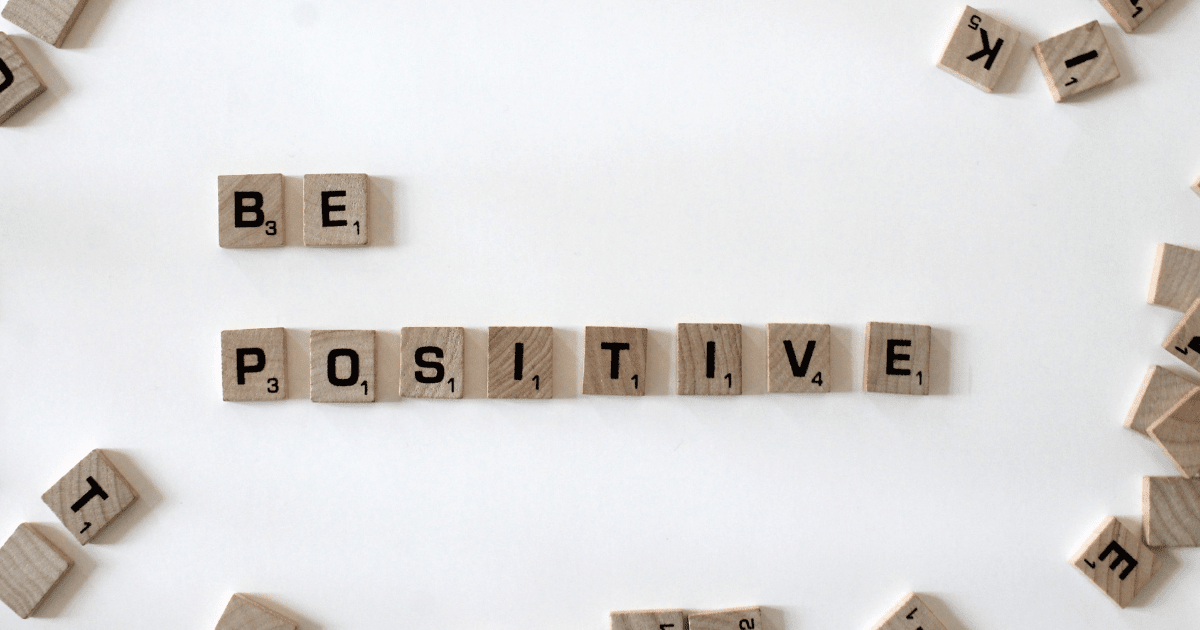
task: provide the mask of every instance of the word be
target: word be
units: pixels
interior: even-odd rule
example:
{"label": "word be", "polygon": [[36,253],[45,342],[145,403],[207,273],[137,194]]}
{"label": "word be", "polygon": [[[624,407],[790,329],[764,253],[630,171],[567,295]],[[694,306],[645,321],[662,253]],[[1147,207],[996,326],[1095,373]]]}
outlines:
{"label": "word be", "polygon": [[[279,247],[284,244],[283,174],[258,174],[218,176],[219,245],[225,248],[254,248]],[[303,179],[303,203],[304,245],[311,247],[363,246],[367,244],[367,201],[369,178],[364,174],[324,174],[320,175],[305,175]]]}

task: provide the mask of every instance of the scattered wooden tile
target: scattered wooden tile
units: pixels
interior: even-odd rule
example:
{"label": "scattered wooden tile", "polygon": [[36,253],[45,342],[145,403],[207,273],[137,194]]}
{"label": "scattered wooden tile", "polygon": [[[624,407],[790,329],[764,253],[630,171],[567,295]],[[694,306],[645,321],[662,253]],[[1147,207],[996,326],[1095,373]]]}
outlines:
{"label": "scattered wooden tile", "polygon": [[499,399],[553,399],[553,327],[488,327],[488,398]]}
{"label": "scattered wooden tile", "polygon": [[763,621],[761,607],[748,607],[689,614],[688,619],[689,630],[763,630]]}
{"label": "scattered wooden tile", "polygon": [[73,566],[73,560],[47,538],[32,524],[23,522],[0,548],[0,599],[22,618],[28,618],[36,612]]}
{"label": "scattered wooden tile", "polygon": [[282,328],[265,328],[260,329],[224,330],[221,335],[223,401],[270,401],[287,399],[286,329]]}
{"label": "scattered wooden tile", "polygon": [[1186,311],[1200,295],[1200,251],[1163,242],[1157,248],[1156,259],[1152,275],[1148,300],[1150,304],[1162,306],[1179,311]]}
{"label": "scattered wooden tile", "polygon": [[915,593],[910,593],[898,604],[875,626],[873,630],[946,630],[945,626],[936,617],[932,611]]}
{"label": "scattered wooden tile", "polygon": [[1097,20],[1035,44],[1034,51],[1055,101],[1060,102],[1119,78],[1120,73]]}
{"label": "scattered wooden tile", "polygon": [[254,175],[231,175],[218,177],[219,246],[225,248],[252,248],[281,247],[284,243],[283,174],[258,174]]}
{"label": "scattered wooden tile", "polygon": [[1166,0],[1098,0],[1126,33],[1132,33],[1163,4]]}
{"label": "scattered wooden tile", "polygon": [[830,369],[831,353],[831,329],[829,325],[819,324],[799,324],[769,323],[768,328],[768,391],[772,393],[827,393],[831,391]]}
{"label": "scattered wooden tile", "polygon": [[314,247],[362,246],[367,244],[368,215],[368,187],[369,179],[366,174],[312,174],[304,176],[303,187],[304,245]]}
{"label": "scattered wooden tile", "polygon": [[1188,309],[1161,345],[1173,355],[1195,369],[1200,370],[1200,297]]}
{"label": "scattered wooden tile", "polygon": [[1148,427],[1147,434],[1157,444],[1185,477],[1192,477],[1200,473],[1200,387],[1195,387],[1156,421]]}
{"label": "scattered wooden tile", "polygon": [[742,391],[742,326],[738,324],[687,324],[677,324],[677,352],[676,361],[677,395],[740,395]]}
{"label": "scattered wooden tile", "polygon": [[930,344],[932,331],[931,327],[922,325],[869,322],[866,329],[866,360],[864,372],[864,390],[870,392],[921,395],[928,395],[930,385]]}
{"label": "scattered wooden tile", "polygon": [[1122,608],[1128,606],[1153,578],[1161,563],[1159,556],[1142,541],[1140,533],[1133,532],[1126,528],[1115,518],[1110,516],[1106,518],[1070,562],[1092,581]]}
{"label": "scattered wooden tile", "polygon": [[610,630],[689,630],[688,623],[688,610],[643,610],[641,611],[619,611],[610,613]]}
{"label": "scattered wooden tile", "polygon": [[606,327],[586,326],[585,332],[583,395],[643,396],[646,391],[648,330],[644,328]]}
{"label": "scattered wooden tile", "polygon": [[1194,382],[1166,368],[1156,365],[1149,369],[1125,421],[1125,427],[1149,437],[1147,429],[1197,386]]}
{"label": "scattered wooden tile", "polygon": [[375,355],[376,337],[374,330],[313,330],[310,334],[310,397],[313,402],[376,402],[375,366]]}
{"label": "scattered wooden tile", "polygon": [[35,98],[45,92],[46,86],[30,65],[17,46],[15,41],[0,31],[0,125],[6,121]]}
{"label": "scattered wooden tile", "polygon": [[234,594],[228,604],[215,629],[216,630],[297,630],[298,624],[281,614],[257,602],[242,594]]}
{"label": "scattered wooden tile", "polygon": [[401,333],[401,355],[402,363],[399,394],[404,397],[446,399],[459,399],[463,398],[464,376],[464,329],[460,327],[403,327]]}
{"label": "scattered wooden tile", "polygon": [[1188,547],[1200,546],[1200,479],[1191,479],[1180,477],[1158,477],[1146,476],[1143,481],[1143,525],[1147,544],[1151,546]]}
{"label": "scattered wooden tile", "polygon": [[0,15],[4,18],[37,37],[56,47],[61,47],[88,0],[9,0]]}
{"label": "scattered wooden tile", "polygon": [[937,66],[988,93],[993,91],[1012,56],[1020,36],[1019,31],[967,5]]}
{"label": "scattered wooden tile", "polygon": [[139,498],[137,493],[100,449],[91,452],[42,496],[43,500],[80,543],[85,545],[101,533]]}
{"label": "scattered wooden tile", "polygon": [[1199,197],[1200,195],[1200,178],[1198,178],[1193,184],[1191,188]]}

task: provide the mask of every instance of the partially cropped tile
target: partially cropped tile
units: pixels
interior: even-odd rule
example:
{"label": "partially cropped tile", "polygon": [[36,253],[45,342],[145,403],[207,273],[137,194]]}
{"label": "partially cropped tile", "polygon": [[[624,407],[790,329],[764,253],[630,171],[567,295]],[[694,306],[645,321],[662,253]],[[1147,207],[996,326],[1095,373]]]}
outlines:
{"label": "partially cropped tile", "polygon": [[376,401],[376,332],[372,330],[313,330],[310,334],[310,397],[313,402],[332,403],[336,402],[367,403]]}
{"label": "partially cropped tile", "polygon": [[1143,525],[1147,545],[1151,546],[1186,547],[1200,546],[1200,480],[1178,477],[1146,476],[1143,481]]}
{"label": "partially cropped tile", "polygon": [[1132,33],[1160,7],[1164,4],[1166,0],[1098,0],[1126,33]]}
{"label": "partially cropped tile", "polygon": [[335,247],[362,246],[368,244],[368,191],[369,177],[365,174],[310,174],[303,177],[303,240],[307,247]]}
{"label": "partially cropped tile", "polygon": [[39,38],[56,47],[61,47],[85,6],[88,0],[9,0],[0,16]]}
{"label": "partially cropped tile", "polygon": [[1110,516],[1105,519],[1070,561],[1076,567],[1107,595],[1122,608],[1127,607],[1151,581],[1161,564],[1159,556],[1143,542],[1140,532],[1133,532],[1126,528],[1115,518]]}
{"label": "partially cropped tile", "polygon": [[73,560],[47,538],[33,524],[23,523],[0,548],[0,599],[22,618],[28,618],[38,610],[74,564]]}
{"label": "partially cropped tile", "polygon": [[487,397],[495,399],[553,399],[553,343],[554,333],[552,327],[533,327],[496,326],[488,328],[488,378]]}
{"label": "partially cropped tile", "polygon": [[585,333],[583,395],[643,396],[646,390],[648,330],[644,328],[586,326]]}
{"label": "partially cropped tile", "polygon": [[297,630],[298,624],[285,616],[242,594],[234,594],[214,630]]}
{"label": "partially cropped tile", "polygon": [[683,323],[677,325],[677,346],[676,365],[677,395],[740,395],[742,391],[742,326],[738,324]]}
{"label": "partially cropped tile", "polygon": [[1200,299],[1196,299],[1184,314],[1170,333],[1162,343],[1162,347],[1174,356],[1195,369],[1200,370]]}
{"label": "partially cropped tile", "polygon": [[831,326],[823,324],[805,324],[769,323],[767,327],[768,337],[768,391],[772,393],[827,393],[831,391],[830,367],[831,363]]}
{"label": "partially cropped tile", "polygon": [[748,607],[695,613],[689,615],[688,620],[689,630],[763,630],[763,620],[761,607]]}
{"label": "partially cropped tile", "polygon": [[1194,388],[1160,418],[1148,427],[1147,432],[1151,439],[1158,445],[1184,476],[1193,477],[1200,473],[1200,387]]}
{"label": "partially cropped tile", "polygon": [[20,51],[15,40],[0,32],[0,123],[3,123],[47,89],[45,85]]}
{"label": "partially cropped tile", "polygon": [[1179,311],[1186,311],[1200,296],[1200,250],[1164,243],[1160,243],[1157,248],[1148,297],[1149,304],[1167,307]]}
{"label": "partially cropped tile", "polygon": [[138,499],[138,494],[102,451],[98,449],[90,453],[51,488],[43,494],[42,499],[81,544],[87,544],[102,532]]}
{"label": "partially cropped tile", "polygon": [[1056,102],[1060,102],[1113,81],[1121,75],[1098,21],[1086,24],[1036,44],[1034,51],[1053,97]]}
{"label": "partially cropped tile", "polygon": [[1193,192],[1200,196],[1200,177],[1192,184],[1191,188]]}
{"label": "partially cropped tile", "polygon": [[947,630],[927,605],[914,593],[909,593],[875,626],[873,630]]}
{"label": "partially cropped tile", "polygon": [[218,177],[218,206],[219,246],[225,248],[258,248],[284,246],[283,174],[255,174],[250,175],[231,175]]}
{"label": "partially cropped tile", "polygon": [[1127,415],[1125,423],[1126,427],[1148,437],[1147,429],[1180,401],[1198,385],[1194,382],[1164,367],[1155,365],[1148,370],[1137,395]]}
{"label": "partially cropped tile", "polygon": [[994,90],[1011,58],[1019,39],[1019,31],[967,5],[937,66],[988,93]]}
{"label": "partially cropped tile", "polygon": [[688,610],[640,610],[638,611],[618,611],[610,613],[610,630],[688,630]]}
{"label": "partially cropped tile", "polygon": [[287,399],[287,387],[286,330],[280,326],[276,328],[228,330],[221,333],[223,400],[240,402],[251,401],[273,401]]}

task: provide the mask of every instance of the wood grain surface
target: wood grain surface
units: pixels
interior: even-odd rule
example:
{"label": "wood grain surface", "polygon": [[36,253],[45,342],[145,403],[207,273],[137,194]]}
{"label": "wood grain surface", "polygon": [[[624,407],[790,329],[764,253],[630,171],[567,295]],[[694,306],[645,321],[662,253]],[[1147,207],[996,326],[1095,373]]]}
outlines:
{"label": "wood grain surface", "polygon": [[1020,35],[1016,29],[967,5],[960,18],[938,63],[938,67],[989,93],[994,90],[1017,47]]}
{"label": "wood grain surface", "polygon": [[761,607],[746,607],[705,612],[693,613],[688,616],[689,630],[763,630],[763,619]]}
{"label": "wood grain surface", "polygon": [[[283,174],[255,174],[218,176],[218,211],[219,245],[224,248],[251,248],[280,247],[284,245]],[[239,200],[242,207],[240,214],[243,225],[239,227]]]}
{"label": "wood grain surface", "polygon": [[1160,7],[1164,4],[1166,0],[1098,0],[1126,33],[1132,33]]}
{"label": "wood grain surface", "polygon": [[402,397],[440,399],[462,399],[464,386],[464,327],[404,327],[401,331],[401,373],[399,381],[399,392]]}
{"label": "wood grain surface", "polygon": [[298,624],[279,613],[257,602],[242,594],[234,594],[217,624],[215,630],[297,630]]}
{"label": "wood grain surface", "polygon": [[1162,243],[1157,246],[1156,256],[1151,279],[1148,300],[1150,304],[1161,306],[1182,312],[1187,310],[1200,296],[1200,251],[1166,243]]}
{"label": "wood grain surface", "polygon": [[1055,102],[1060,102],[1113,81],[1121,76],[1098,21],[1093,21],[1084,25],[1038,43],[1033,48]]}
{"label": "wood grain surface", "polygon": [[1140,532],[1136,533],[1123,526],[1116,518],[1111,516],[1106,518],[1092,534],[1070,562],[1077,568],[1122,608],[1127,607],[1149,583],[1159,568],[1161,561],[1157,554],[1143,542]]}
{"label": "wood grain surface", "polygon": [[43,495],[42,499],[81,544],[86,544],[99,535],[138,499],[138,494],[100,449],[91,452]]}
{"label": "wood grain surface", "polygon": [[1174,356],[1193,368],[1200,371],[1200,297],[1187,310],[1163,342],[1161,346]]}
{"label": "wood grain surface", "polygon": [[553,399],[553,341],[554,333],[552,327],[521,327],[497,326],[488,328],[488,378],[487,397],[494,399]]}
{"label": "wood grain surface", "polygon": [[40,532],[37,527],[29,523],[22,523],[0,548],[0,599],[22,618],[28,618],[36,612],[73,566],[75,562]]}
{"label": "wood grain surface", "polygon": [[1148,437],[1147,429],[1164,415],[1198,385],[1193,381],[1157,364],[1149,369],[1145,377],[1125,420],[1126,427]]}
{"label": "wood grain surface", "polygon": [[1200,387],[1194,388],[1157,420],[1148,427],[1147,432],[1151,438],[1163,451],[1184,476],[1193,477],[1200,473]]}
{"label": "wood grain surface", "polygon": [[1152,546],[1183,547],[1200,547],[1200,479],[1162,476],[1148,476],[1143,478],[1143,525],[1147,544]]}
{"label": "wood grain surface", "polygon": [[287,395],[286,329],[276,328],[226,330],[221,332],[221,348],[223,400],[240,402],[285,400]]}
{"label": "wood grain surface", "polygon": [[864,390],[870,392],[913,395],[928,395],[930,386],[930,346],[932,334],[931,327],[923,325],[869,322],[866,329],[866,340],[864,372]]}
{"label": "wood grain surface", "polygon": [[367,403],[376,401],[376,334],[374,330],[313,330],[310,334],[310,397],[313,402],[334,402]]}
{"label": "wood grain surface", "polygon": [[639,611],[618,611],[610,613],[610,630],[688,630],[688,610],[641,610]]}
{"label": "wood grain surface", "polygon": [[0,125],[6,121],[35,98],[45,92],[46,86],[18,48],[15,40],[0,32],[0,94]]}
{"label": "wood grain surface", "polygon": [[827,393],[831,391],[831,327],[824,324],[805,324],[769,323],[767,327],[768,339],[768,392],[773,393]]}
{"label": "wood grain surface", "polygon": [[909,593],[894,607],[883,618],[872,630],[946,630],[946,628],[927,605],[914,593]]}
{"label": "wood grain surface", "polygon": [[307,247],[334,247],[365,246],[368,242],[368,191],[369,179],[366,174],[310,174],[303,177],[303,240]]}
{"label": "wood grain surface", "polygon": [[647,359],[648,329],[642,328],[586,326],[584,338],[584,376],[582,394],[591,395],[644,396],[647,388]]}
{"label": "wood grain surface", "polygon": [[740,395],[742,391],[742,326],[738,324],[683,323],[677,325],[677,346],[676,365],[677,395]]}
{"label": "wood grain surface", "polygon": [[15,24],[35,36],[56,47],[61,47],[85,6],[88,0],[9,0],[0,14],[3,18]]}

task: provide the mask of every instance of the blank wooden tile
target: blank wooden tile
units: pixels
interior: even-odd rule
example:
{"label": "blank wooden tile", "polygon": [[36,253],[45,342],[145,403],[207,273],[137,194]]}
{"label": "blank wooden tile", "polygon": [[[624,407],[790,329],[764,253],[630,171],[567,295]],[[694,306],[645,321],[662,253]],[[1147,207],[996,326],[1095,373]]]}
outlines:
{"label": "blank wooden tile", "polygon": [[1180,477],[1156,477],[1146,476],[1143,481],[1143,524],[1147,544],[1151,546],[1190,547],[1200,546],[1200,479],[1191,479]]}
{"label": "blank wooden tile", "polygon": [[610,613],[610,630],[688,630],[688,610],[642,610],[640,611],[619,611]]}
{"label": "blank wooden tile", "polygon": [[1070,562],[1102,590],[1122,608],[1127,607],[1149,583],[1160,566],[1161,562],[1157,554],[1142,541],[1141,535],[1126,528],[1115,518],[1110,516],[1105,519]]}
{"label": "blank wooden tile", "polygon": [[219,245],[224,248],[254,248],[279,247],[284,245],[283,174],[254,174],[218,176]]}
{"label": "blank wooden tile", "polygon": [[242,594],[235,594],[231,599],[217,625],[215,630],[297,630],[298,624],[279,613],[257,602]]}
{"label": "blank wooden tile", "polygon": [[9,0],[0,15],[33,35],[56,47],[61,47],[86,4],[86,0]]}
{"label": "blank wooden tile", "polygon": [[606,327],[587,326],[585,330],[584,370],[583,395],[643,396],[646,390],[648,329],[644,328]]}
{"label": "blank wooden tile", "polygon": [[677,350],[676,363],[677,395],[740,395],[742,391],[742,326],[738,324],[687,324],[677,324]]}
{"label": "blank wooden tile", "polygon": [[929,607],[914,593],[910,593],[897,605],[875,626],[873,630],[946,630],[945,626],[937,618]]}
{"label": "blank wooden tile", "polygon": [[90,453],[51,488],[43,494],[42,499],[81,544],[86,544],[100,534],[138,499],[137,493],[100,449]]}
{"label": "blank wooden tile", "polygon": [[1097,20],[1035,44],[1034,51],[1055,101],[1060,102],[1119,78],[1120,73]]}
{"label": "blank wooden tile", "polygon": [[447,399],[459,399],[463,398],[464,376],[464,329],[460,327],[403,327],[401,333],[401,356],[400,395],[405,397]]}
{"label": "blank wooden tile", "polygon": [[1200,295],[1200,251],[1166,243],[1158,245],[1150,286],[1148,303],[1161,306],[1185,312]]}
{"label": "blank wooden tile", "polygon": [[15,40],[0,32],[0,125],[46,90],[46,86],[30,65],[17,46]]}
{"label": "blank wooden tile", "polygon": [[1184,476],[1192,477],[1200,473],[1200,387],[1195,387],[1161,417],[1148,427],[1147,432],[1150,438],[1161,447],[1163,451]]}
{"label": "blank wooden tile", "polygon": [[1019,39],[1019,31],[967,5],[937,66],[987,92],[993,91],[1013,54]]}
{"label": "blank wooden tile", "polygon": [[1200,370],[1200,299],[1197,299],[1188,309],[1164,341],[1162,347],[1174,356],[1195,369]]}
{"label": "blank wooden tile", "polygon": [[22,523],[0,548],[0,599],[22,618],[28,618],[36,612],[73,566],[73,560],[51,542],[32,524]]}
{"label": "blank wooden tile", "polygon": [[313,330],[310,334],[310,397],[313,402],[350,402],[357,403],[376,402],[375,365],[376,334],[374,330]]}
{"label": "blank wooden tile", "polygon": [[221,339],[223,401],[270,401],[287,399],[286,329],[281,328],[222,330]]}
{"label": "blank wooden tile", "polygon": [[1163,4],[1166,0],[1098,0],[1126,33],[1132,33],[1139,26]]}
{"label": "blank wooden tile", "polygon": [[367,244],[368,212],[368,187],[369,179],[366,174],[312,174],[304,176],[303,185],[304,245],[313,247],[363,246]]}
{"label": "blank wooden tile", "polygon": [[489,327],[488,348],[488,398],[499,399],[549,399],[553,397],[553,327]]}
{"label": "blank wooden tile", "polygon": [[929,366],[931,327],[922,325],[869,322],[866,329],[866,360],[864,368],[864,390],[870,392],[899,394],[928,395],[930,381]]}
{"label": "blank wooden tile", "polygon": [[1194,382],[1161,366],[1152,366],[1148,371],[1125,421],[1125,426],[1148,437],[1147,429],[1182,399],[1188,393],[1197,386]]}
{"label": "blank wooden tile", "polygon": [[760,606],[689,614],[688,619],[689,630],[763,630],[763,620]]}
{"label": "blank wooden tile", "polygon": [[831,391],[830,369],[831,353],[831,327],[823,324],[800,324],[772,323],[768,326],[768,391],[772,393],[827,393]]}

